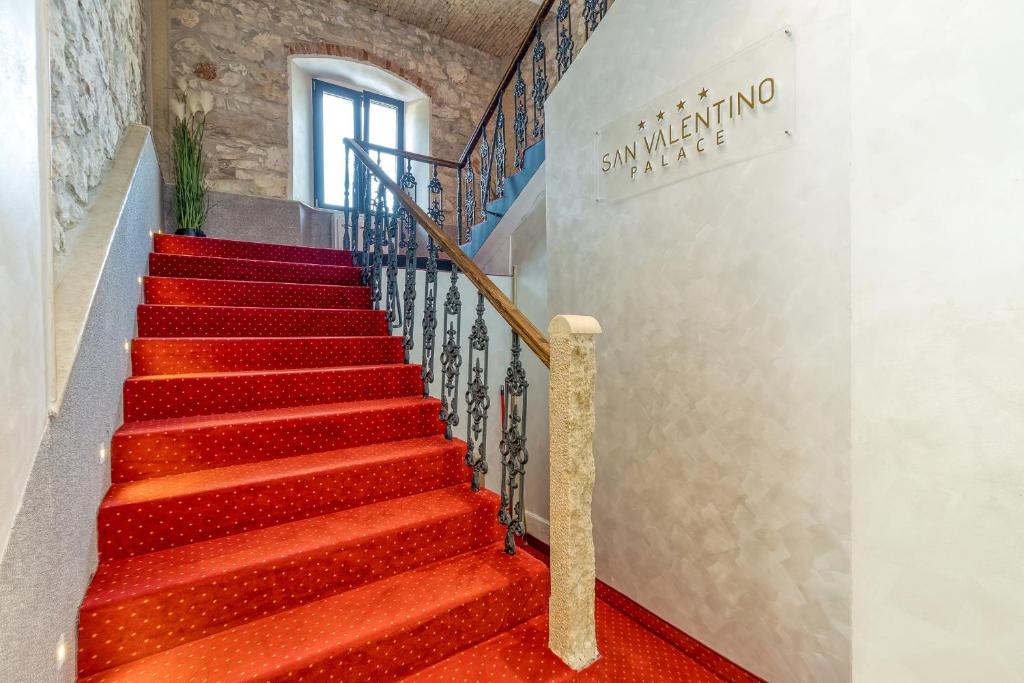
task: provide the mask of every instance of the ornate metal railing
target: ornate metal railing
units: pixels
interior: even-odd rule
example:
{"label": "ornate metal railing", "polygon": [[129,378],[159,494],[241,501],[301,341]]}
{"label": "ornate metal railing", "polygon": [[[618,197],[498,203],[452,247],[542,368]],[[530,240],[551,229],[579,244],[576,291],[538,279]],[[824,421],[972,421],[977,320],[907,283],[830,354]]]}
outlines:
{"label": "ornate metal railing", "polygon": [[[515,553],[515,538],[525,536],[524,480],[527,461],[527,402],[529,385],[521,358],[523,343],[548,367],[549,341],[459,246],[468,238],[472,227],[486,218],[488,203],[504,195],[507,177],[524,168],[526,151],[545,137],[544,107],[548,96],[607,11],[610,0],[543,1],[458,161],[394,149],[347,139],[343,246],[357,253],[374,308],[385,310],[391,331],[402,334],[406,363],[413,358],[418,330],[422,347],[419,356],[424,395],[436,394],[440,400],[439,416],[448,439],[454,438],[464,418],[465,463],[472,471],[472,489],[479,490],[488,471],[488,424],[494,388],[488,384],[492,335],[485,316],[488,302],[512,329],[506,376],[497,391],[499,401],[501,482],[499,519],[506,528],[506,552]],[[476,289],[475,301],[463,302],[459,279],[464,276]],[[397,177],[390,177],[380,166],[382,155],[396,158]],[[439,297],[441,262],[449,267],[449,282],[444,295]],[[422,313],[418,319],[418,268],[423,268]],[[513,138],[510,147],[505,126],[510,119]],[[459,395],[463,370],[465,374],[465,392]],[[472,318],[462,324],[464,307]]]}
{"label": "ornate metal railing", "polygon": [[[488,201],[504,196],[506,178],[524,168],[526,150],[544,139],[546,100],[609,9],[612,0],[544,0],[495,91],[458,161],[461,198],[459,202],[457,234],[459,243],[467,241],[472,227],[486,219]],[[506,121],[511,121],[512,138],[510,147],[506,131]],[[529,73],[529,84],[523,73]]]}
{"label": "ornate metal railing", "polygon": [[[437,173],[443,161],[429,157],[380,149],[349,139],[344,142],[355,173],[346,180],[346,196],[354,198],[344,212],[344,244],[350,245],[363,269],[363,282],[370,287],[373,307],[385,311],[392,331],[402,335],[406,362],[413,358],[418,330],[420,334],[420,361],[424,395],[437,394],[440,399],[439,415],[447,438],[453,439],[461,420],[465,420],[466,465],[472,470],[472,489],[479,490],[488,471],[488,424],[494,388],[488,384],[491,355],[491,336],[485,315],[488,303],[511,327],[512,337],[507,373],[501,391],[499,451],[502,465],[500,521],[506,526],[505,552],[515,553],[515,538],[525,535],[523,487],[527,458],[526,437],[527,382],[520,354],[524,342],[546,366],[549,362],[549,341],[445,231],[444,188]],[[477,289],[470,320],[463,324],[463,295],[458,283],[463,276]],[[381,154],[394,153],[399,159],[397,180],[389,177],[379,164]],[[440,258],[442,251],[450,271],[446,294],[439,300]],[[460,397],[460,375],[465,364],[467,375],[464,394]],[[418,197],[421,178],[426,178],[426,198]],[[417,316],[418,293],[422,292],[422,312]],[[423,265],[423,285],[418,282],[419,264]],[[441,320],[440,338],[436,327]],[[425,198],[426,210],[419,204]]]}

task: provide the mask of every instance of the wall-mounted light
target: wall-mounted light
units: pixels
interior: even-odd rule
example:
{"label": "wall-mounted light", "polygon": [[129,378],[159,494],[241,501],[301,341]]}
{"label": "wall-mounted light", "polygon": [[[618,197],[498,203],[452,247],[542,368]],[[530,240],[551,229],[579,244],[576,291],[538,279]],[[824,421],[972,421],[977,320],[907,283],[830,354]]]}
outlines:
{"label": "wall-mounted light", "polygon": [[67,647],[65,639],[65,634],[62,633],[58,642],[55,653],[56,660],[59,668],[62,668],[66,660],[67,654]]}

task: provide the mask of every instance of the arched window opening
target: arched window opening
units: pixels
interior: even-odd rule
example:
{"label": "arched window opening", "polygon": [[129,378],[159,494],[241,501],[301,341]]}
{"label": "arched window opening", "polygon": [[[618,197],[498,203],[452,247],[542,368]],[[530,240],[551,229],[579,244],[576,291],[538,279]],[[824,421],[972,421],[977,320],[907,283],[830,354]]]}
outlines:
{"label": "arched window opening", "polygon": [[[290,112],[291,196],[309,205],[338,210],[344,206],[345,166],[344,137],[353,137],[376,144],[429,155],[430,98],[421,89],[398,76],[373,64],[332,56],[293,55],[289,58]],[[382,155],[380,161],[385,170],[396,179],[400,173],[394,156]],[[350,179],[353,172],[350,158]]]}

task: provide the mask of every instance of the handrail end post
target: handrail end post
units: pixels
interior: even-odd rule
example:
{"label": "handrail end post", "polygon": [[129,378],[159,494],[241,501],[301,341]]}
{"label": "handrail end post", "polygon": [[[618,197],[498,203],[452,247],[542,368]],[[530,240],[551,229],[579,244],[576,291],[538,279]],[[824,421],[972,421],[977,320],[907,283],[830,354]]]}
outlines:
{"label": "handrail end post", "polygon": [[549,648],[573,670],[581,670],[598,658],[595,621],[595,554],[591,513],[595,473],[593,438],[595,422],[594,397],[596,374],[596,336],[602,332],[596,319],[586,316],[559,315],[549,325],[550,357],[549,391],[550,443],[550,556],[551,591],[549,602]]}

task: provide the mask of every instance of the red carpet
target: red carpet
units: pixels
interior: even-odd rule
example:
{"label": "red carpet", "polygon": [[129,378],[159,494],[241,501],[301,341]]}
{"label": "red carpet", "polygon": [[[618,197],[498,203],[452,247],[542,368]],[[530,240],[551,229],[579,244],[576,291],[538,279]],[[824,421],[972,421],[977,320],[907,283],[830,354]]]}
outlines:
{"label": "red carpet", "polygon": [[423,397],[419,366],[404,364],[400,338],[389,336],[383,312],[370,310],[370,299],[348,252],[157,235],[132,352],[133,375],[124,385],[124,424],[112,438],[112,486],[98,513],[100,565],[80,610],[78,673],[86,681],[389,681],[537,681],[569,679],[620,681],[720,681],[667,643],[601,602],[598,614],[601,661],[581,674],[571,672],[546,650],[547,567],[528,553],[504,554],[495,495],[469,491],[464,442],[444,439],[436,400]]}

